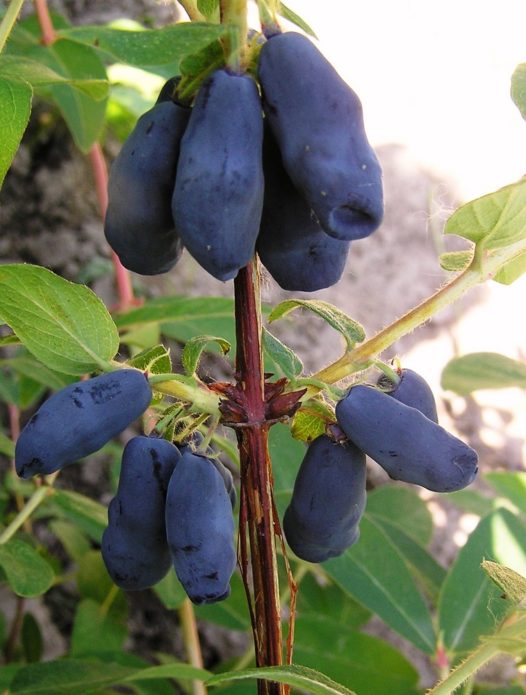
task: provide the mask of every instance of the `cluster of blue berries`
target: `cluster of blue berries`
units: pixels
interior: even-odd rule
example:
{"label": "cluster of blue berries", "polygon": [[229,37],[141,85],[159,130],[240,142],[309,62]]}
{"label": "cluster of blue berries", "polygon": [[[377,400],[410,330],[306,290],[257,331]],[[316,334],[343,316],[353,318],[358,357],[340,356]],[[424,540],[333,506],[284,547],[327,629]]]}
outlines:
{"label": "cluster of blue berries", "polygon": [[356,384],[336,406],[336,420],[346,438],[339,442],[327,435],[322,435],[311,443],[301,464],[290,503],[285,513],[283,525],[287,542],[298,557],[311,562],[320,562],[340,555],[359,538],[359,520],[365,510],[366,494],[366,454],[378,463],[393,479],[415,484],[436,492],[450,492],[464,488],[472,482],[478,470],[478,456],[474,450],[438,424],[436,405],[431,389],[424,379],[412,370],[404,369],[396,386],[383,376],[375,387]]}
{"label": "cluster of blue berries", "polygon": [[365,134],[360,100],[309,39],[295,32],[274,35],[262,45],[257,68],[257,82],[250,76],[219,68],[204,80],[191,107],[176,101],[177,79],[166,83],[155,106],[142,116],[111,167],[109,183],[109,204],[105,222],[105,236],[125,267],[144,275],[163,273],[173,268],[185,246],[201,266],[219,280],[230,280],[258,253],[267,270],[285,290],[313,291],[331,286],[341,278],[351,241],[368,236],[379,226],[383,213],[381,168]]}

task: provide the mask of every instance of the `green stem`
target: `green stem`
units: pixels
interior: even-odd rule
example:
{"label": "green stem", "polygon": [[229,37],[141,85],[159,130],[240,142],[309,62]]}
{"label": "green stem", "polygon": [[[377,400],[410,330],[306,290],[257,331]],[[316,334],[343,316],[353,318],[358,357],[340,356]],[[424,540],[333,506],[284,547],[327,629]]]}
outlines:
{"label": "green stem", "polygon": [[241,73],[245,65],[245,54],[244,56],[248,28],[247,21],[247,0],[220,0],[221,23],[230,26],[231,30],[225,38],[224,46],[226,61],[229,68],[236,73]]}
{"label": "green stem", "polygon": [[[402,337],[406,335],[430,319],[433,315],[459,299],[471,288],[495,275],[501,267],[526,251],[526,239],[504,248],[493,251],[481,261],[480,256],[476,254],[470,266],[441,288],[433,295],[363,343],[354,349],[344,354],[340,359],[316,373],[312,377],[327,383],[334,383],[367,367],[371,359],[381,353]],[[313,395],[313,388],[309,390],[302,400]]]}
{"label": "green stem", "polygon": [[0,536],[0,545],[7,543],[12,538],[16,532],[24,523],[45,499],[48,495],[53,494],[53,489],[46,485],[43,485],[37,489],[29,499],[24,507],[16,516],[13,520],[4,530]]}
{"label": "green stem", "polygon": [[219,396],[215,394],[210,390],[205,387],[198,387],[178,381],[180,375],[170,374],[150,376],[149,380],[156,391],[173,397],[192,404],[192,410],[206,413],[217,416],[220,416],[219,405]]}
{"label": "green stem", "polygon": [[11,0],[0,25],[0,53],[1,53],[12,30],[16,22],[18,16],[25,0]]}
{"label": "green stem", "polygon": [[491,643],[483,644],[452,671],[446,679],[427,692],[427,695],[450,695],[477,671],[491,659],[499,653],[499,649]]}
{"label": "green stem", "polygon": [[[191,601],[187,597],[179,607],[178,612],[183,634],[183,639],[189,663],[198,668],[203,668],[203,661],[195,614]],[[203,681],[192,681],[192,691],[193,695],[206,695],[207,689]]]}
{"label": "green stem", "polygon": [[191,21],[203,21],[204,17],[203,16],[198,9],[195,0],[179,0],[179,2],[186,12]]}
{"label": "green stem", "polygon": [[116,584],[112,584],[112,585],[106,597],[100,607],[100,613],[103,617],[107,615],[111,606],[116,598],[119,592],[119,588]]}

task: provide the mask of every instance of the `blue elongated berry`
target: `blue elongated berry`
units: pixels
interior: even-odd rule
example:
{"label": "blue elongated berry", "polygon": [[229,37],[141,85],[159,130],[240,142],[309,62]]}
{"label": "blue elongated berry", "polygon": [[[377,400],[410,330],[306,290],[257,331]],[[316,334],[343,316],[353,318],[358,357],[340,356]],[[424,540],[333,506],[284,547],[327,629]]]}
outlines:
{"label": "blue elongated berry", "polygon": [[170,480],[166,502],[166,531],[176,573],[188,596],[196,604],[212,603],[226,598],[230,592],[230,579],[236,564],[236,553],[234,545],[234,527],[231,502],[222,477],[213,463],[207,458],[187,451],[179,461]]}
{"label": "blue elongated berry", "polygon": [[327,233],[339,239],[347,240],[358,239],[368,236],[379,226],[383,215],[383,197],[380,166],[366,136],[363,121],[362,107],[358,97],[308,38],[294,31],[272,36],[261,48],[258,66],[258,78],[262,88],[264,111],[282,155],[284,167],[298,190],[305,198]]}
{"label": "blue elongated berry", "polygon": [[108,516],[108,526],[103,535],[101,549],[103,558],[110,576],[119,587],[126,590],[138,590],[153,586],[163,578],[171,567],[171,558],[166,537],[165,520],[165,501],[169,481],[180,457],[178,449],[167,440],[145,436],[138,436],[131,439],[124,449],[117,493],[109,505]]}
{"label": "blue elongated berry", "polygon": [[111,166],[108,187],[108,207],[105,219],[104,233],[108,242],[126,268],[142,275],[153,275],[166,272],[172,268],[180,257],[183,247],[172,216],[171,201],[175,180],[180,143],[190,114],[190,109],[171,99],[175,80],[170,80],[162,90],[157,103],[149,111],[142,115]]}
{"label": "blue elongated berry", "polygon": [[263,130],[261,104],[256,84],[249,76],[231,74],[223,70],[218,70],[205,80],[198,92],[186,132],[182,140],[173,199],[173,216],[184,245],[201,266],[219,280],[231,280],[254,256],[261,215],[264,184],[261,157]]}
{"label": "blue elongated berry", "polygon": [[15,450],[15,463],[18,476],[28,478],[36,474],[49,474],[96,451],[127,427],[145,411],[151,400],[151,389],[144,373],[133,369],[123,369],[69,385],[54,394],[42,405],[25,426],[18,439]]}
{"label": "blue elongated berry", "polygon": [[435,399],[431,389],[429,385],[422,376],[410,369],[404,368],[400,374],[400,380],[396,386],[384,375],[379,378],[378,383],[382,388],[386,388],[389,395],[404,404],[415,408],[421,412],[428,418],[438,424],[438,418]]}
{"label": "blue elongated berry", "polygon": [[302,291],[311,292],[332,286],[341,278],[351,242],[337,240],[325,233],[307,202],[296,189],[283,166],[280,153],[270,129],[266,126],[264,135],[263,164],[265,175],[265,188],[264,203],[260,231],[257,242],[257,251],[263,264],[282,288],[291,291]]}
{"label": "blue elongated berry", "polygon": [[314,440],[309,446],[299,469],[290,503],[285,513],[283,524],[287,542],[298,557],[311,562],[322,562],[332,557],[338,556],[359,539],[359,522],[365,508],[366,498],[366,472],[365,455],[351,442],[338,444],[324,434]]}
{"label": "blue elongated berry", "polygon": [[473,449],[417,410],[372,387],[359,385],[352,388],[347,396],[336,405],[336,417],[339,425],[352,442],[379,464],[394,479],[416,484],[436,492],[448,492],[462,489],[472,482],[478,470],[478,455]]}

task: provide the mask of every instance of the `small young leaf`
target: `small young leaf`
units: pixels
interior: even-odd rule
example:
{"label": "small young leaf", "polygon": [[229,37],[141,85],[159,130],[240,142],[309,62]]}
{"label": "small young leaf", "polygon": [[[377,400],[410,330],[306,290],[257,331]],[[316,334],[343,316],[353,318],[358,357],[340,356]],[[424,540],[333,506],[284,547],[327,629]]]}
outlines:
{"label": "small young leaf", "polygon": [[50,368],[65,374],[81,375],[95,370],[114,357],[119,347],[119,338],[117,330],[104,304],[89,288],[69,282],[43,267],[20,264],[0,266],[0,318],[11,327],[29,351]]}
{"label": "small young leaf", "polygon": [[526,388],[526,364],[497,353],[486,352],[468,354],[461,357],[452,359],[443,370],[441,382],[442,387],[463,395],[468,394],[476,390],[514,387]]}
{"label": "small young leaf", "polygon": [[25,597],[33,597],[38,596],[46,592],[54,581],[54,573],[51,567],[30,545],[16,538],[12,538],[7,543],[0,545],[0,565],[4,571],[8,582],[12,589],[17,595]]}
{"label": "small young leaf", "polygon": [[225,26],[190,22],[184,22],[159,29],[133,31],[97,26],[76,27],[59,32],[59,36],[93,47],[111,55],[116,61],[141,67],[158,66],[179,62],[186,56],[197,52],[218,39],[228,30]]}
{"label": "small young leaf", "polygon": [[303,364],[300,359],[293,350],[284,344],[263,327],[262,330],[262,341],[263,349],[266,354],[287,378],[293,380],[301,374],[303,370]]}
{"label": "small young leaf", "polygon": [[197,7],[199,11],[207,18],[209,18],[218,10],[219,6],[219,0],[197,0]]}
{"label": "small young leaf", "polygon": [[2,145],[0,149],[0,187],[18,149],[29,120],[33,92],[31,87],[28,83],[15,79],[0,78],[0,131],[2,135]]}
{"label": "small young leaf", "polygon": [[510,601],[516,604],[521,603],[526,597],[526,578],[516,572],[508,567],[485,559],[481,564],[482,568],[493,582],[497,585]]}
{"label": "small young leaf", "polygon": [[526,253],[522,253],[511,260],[499,269],[492,279],[495,281],[508,286],[514,282],[526,272]]}
{"label": "small young leaf", "polygon": [[522,63],[517,66],[511,78],[511,97],[518,108],[523,118],[526,119],[526,63]]}
{"label": "small young leaf", "polygon": [[241,680],[252,680],[256,679],[273,681],[298,687],[315,695],[357,695],[352,691],[319,672],[307,667],[296,665],[285,666],[263,667],[221,673],[213,676],[206,681],[208,686],[215,685],[222,683]]}
{"label": "small young leaf", "polygon": [[473,249],[468,250],[447,252],[440,255],[439,263],[442,268],[447,271],[462,271],[470,264],[473,258]]}
{"label": "small young leaf", "polygon": [[301,441],[310,442],[325,433],[328,424],[335,421],[334,411],[326,404],[322,401],[311,399],[303,404],[301,408],[295,414],[292,422],[291,431],[294,438]]}
{"label": "small young leaf", "polygon": [[458,235],[483,246],[487,249],[497,249],[507,246],[526,238],[526,179],[522,179],[517,182],[474,200],[457,209],[448,220],[445,227],[445,233]]}
{"label": "small young leaf", "polygon": [[152,374],[158,374],[169,373],[173,370],[169,351],[164,345],[160,344],[146,349],[137,354],[129,362],[130,366]]}
{"label": "small young leaf", "polygon": [[313,37],[313,38],[317,39],[317,36],[314,31],[306,21],[291,9],[282,2],[279,2],[279,14],[287,20],[296,25],[306,33]]}
{"label": "small young leaf", "polygon": [[209,335],[203,335],[201,336],[196,336],[187,341],[182,352],[181,361],[186,374],[190,376],[196,372],[202,352],[206,348],[209,343],[217,343],[224,356],[229,352],[231,345],[226,339],[220,337]]}
{"label": "small young leaf", "polygon": [[271,312],[268,318],[269,323],[284,317],[291,312],[298,308],[304,308],[318,315],[337,331],[344,337],[349,348],[353,347],[355,343],[363,341],[365,337],[365,333],[363,327],[338,308],[325,301],[319,300],[307,300],[291,299],[280,303]]}

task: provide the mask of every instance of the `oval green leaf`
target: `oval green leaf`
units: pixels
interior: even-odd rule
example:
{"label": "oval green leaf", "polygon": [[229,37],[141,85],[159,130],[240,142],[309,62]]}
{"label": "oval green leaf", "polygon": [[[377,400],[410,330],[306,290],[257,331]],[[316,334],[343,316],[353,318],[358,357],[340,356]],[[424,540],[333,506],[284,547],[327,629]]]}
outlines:
{"label": "oval green leaf", "polygon": [[33,597],[38,596],[46,592],[54,581],[54,573],[50,565],[28,544],[20,540],[14,538],[4,544],[0,545],[0,565],[4,571],[10,586],[17,595],[25,597]]}
{"label": "oval green leaf", "polygon": [[57,372],[74,375],[81,375],[105,366],[116,355],[119,345],[118,332],[104,304],[88,287],[69,282],[42,267],[22,264],[0,265],[0,319],[7,323],[25,346],[35,357]]}
{"label": "oval green leaf", "polygon": [[224,356],[230,351],[231,345],[229,341],[220,337],[209,335],[196,336],[187,341],[184,347],[181,358],[182,365],[187,375],[192,376],[196,372],[203,350],[211,343],[216,343],[219,347]]}
{"label": "oval green leaf", "polygon": [[0,188],[19,146],[29,121],[33,91],[29,83],[14,79],[7,79],[0,76],[0,131],[2,135],[2,145],[0,149]]}
{"label": "oval green leaf", "polygon": [[441,384],[444,389],[451,390],[462,395],[466,395],[476,390],[515,387],[526,388],[526,364],[497,353],[486,352],[472,353],[452,360],[447,364],[442,373]]}

